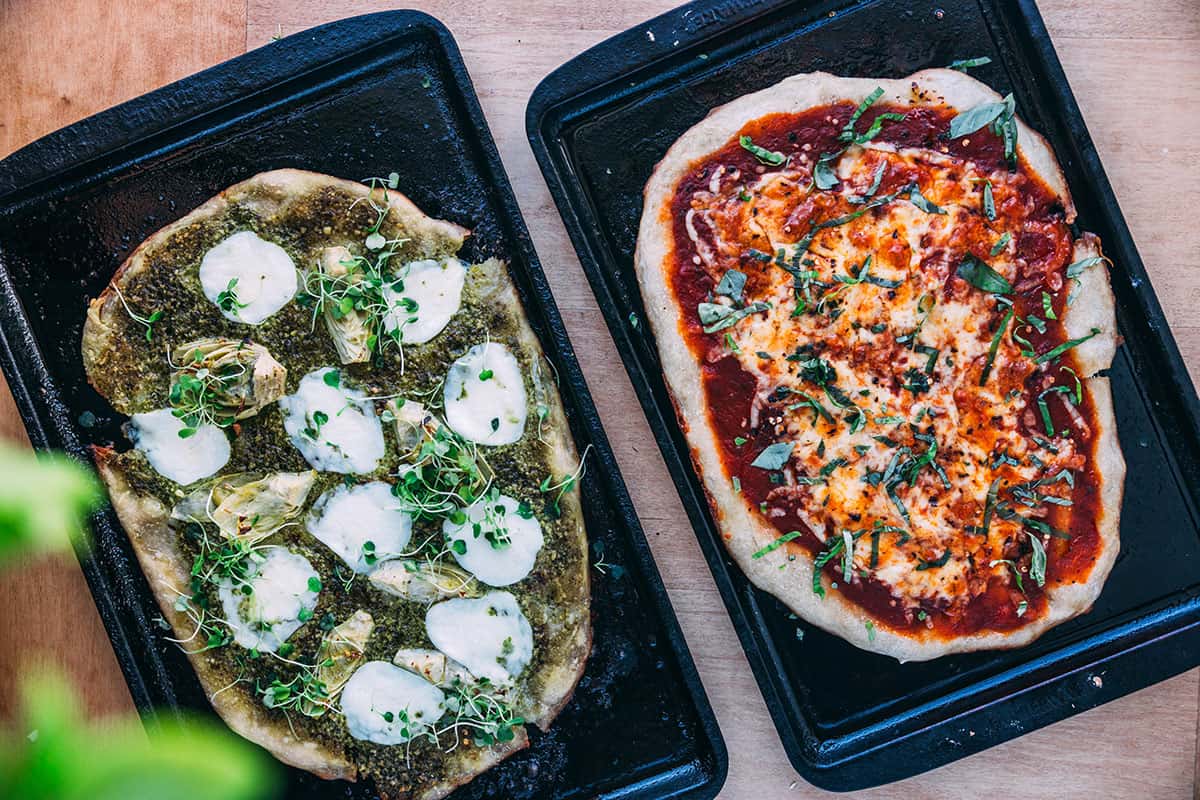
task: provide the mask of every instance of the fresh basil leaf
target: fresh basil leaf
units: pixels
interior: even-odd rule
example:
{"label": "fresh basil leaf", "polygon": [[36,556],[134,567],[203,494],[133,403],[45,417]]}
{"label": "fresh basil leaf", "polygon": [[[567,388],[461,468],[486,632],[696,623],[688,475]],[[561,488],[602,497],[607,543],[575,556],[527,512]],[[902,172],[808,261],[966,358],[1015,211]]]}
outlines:
{"label": "fresh basil leaf", "polygon": [[787,158],[783,153],[768,150],[760,146],[754,144],[751,137],[747,135],[742,135],[739,139],[740,146],[753,154],[758,160],[764,164],[772,166],[780,166],[786,162]]}
{"label": "fresh basil leaf", "polygon": [[1035,363],[1043,363],[1054,359],[1060,356],[1065,352],[1092,338],[1101,332],[1099,328],[1092,328],[1087,335],[1074,339],[1069,340],[1061,344],[1049,351],[1038,356],[1034,359]]}
{"label": "fresh basil leaf", "polygon": [[990,255],[994,257],[1000,254],[1006,248],[1012,237],[1009,232],[1005,232],[1000,237],[990,251]]}
{"label": "fresh basil leaf", "polygon": [[752,559],[757,559],[762,557],[780,547],[786,543],[802,536],[802,532],[798,531],[792,531],[782,535],[767,545],[752,554]]}
{"label": "fresh basil leaf", "polygon": [[832,168],[828,160],[823,157],[815,164],[812,175],[814,182],[817,188],[821,190],[827,190],[831,189],[838,184],[839,180]]}
{"label": "fresh basil leaf", "polygon": [[717,285],[714,290],[716,294],[727,296],[738,302],[742,300],[744,287],[747,280],[746,274],[734,269],[730,269],[723,276]]}
{"label": "fresh basil leaf", "polygon": [[933,203],[923,196],[917,184],[913,183],[908,188],[909,199],[913,204],[926,213],[946,215],[947,211],[941,207]]}
{"label": "fresh basil leaf", "polygon": [[862,204],[873,198],[880,186],[886,167],[886,162],[881,162],[878,166],[874,174],[872,182],[865,193],[862,195],[852,195],[847,198],[848,202],[855,204]]}
{"label": "fresh basil leaf", "polygon": [[1027,531],[1027,535],[1032,547],[1032,554],[1030,566],[1030,575],[1034,580],[1037,586],[1041,587],[1045,585],[1046,575],[1047,557],[1045,549],[1039,537]]}
{"label": "fresh basil leaf", "polygon": [[881,131],[884,121],[904,121],[906,114],[891,112],[882,112],[876,116],[872,123],[867,130],[860,134],[853,134],[849,137],[849,141],[854,144],[862,145],[874,139]]}
{"label": "fresh basil leaf", "polygon": [[1004,113],[1006,107],[1004,102],[994,102],[979,105],[960,113],[952,119],[949,128],[949,138],[954,139],[973,133],[994,122]]}
{"label": "fresh basil leaf", "polygon": [[996,210],[994,200],[992,185],[989,179],[984,184],[982,205],[985,216],[990,221],[996,220]]}
{"label": "fresh basil leaf", "polygon": [[973,58],[956,60],[947,65],[949,69],[965,72],[972,68],[983,66],[992,63],[990,57],[985,56]]}
{"label": "fresh basil leaf", "polygon": [[876,87],[860,104],[844,127],[840,137],[844,140],[851,140],[854,136],[854,126],[866,111],[877,101],[883,96],[884,92],[883,87]]}
{"label": "fresh basil leaf", "polygon": [[762,302],[756,302],[751,305],[741,309],[737,309],[732,306],[710,303],[699,303],[697,311],[705,333],[713,333],[731,327],[744,318],[758,312],[768,310],[769,306]]}
{"label": "fresh basil leaf", "polygon": [[1013,288],[1009,281],[985,263],[971,255],[967,254],[955,273],[977,288],[990,293],[1007,295],[1013,293]]}
{"label": "fresh basil leaf", "polygon": [[1097,256],[1090,256],[1068,265],[1066,269],[1066,276],[1069,278],[1076,278],[1085,270],[1096,265],[1103,263],[1103,257]]}
{"label": "fresh basil leaf", "polygon": [[915,567],[917,571],[922,571],[943,566],[948,562],[951,555],[951,551],[948,547],[941,556],[932,561],[926,561],[918,557],[919,564]]}
{"label": "fresh basil leaf", "polygon": [[1014,309],[1010,306],[1002,319],[999,327],[994,335],[990,345],[986,361],[980,377],[979,384],[981,386],[985,385],[990,374],[999,345],[1005,331],[1014,314]]}
{"label": "fresh basil leaf", "polygon": [[795,446],[795,442],[778,442],[768,446],[751,462],[751,466],[767,470],[779,470],[783,468],[790,458]]}

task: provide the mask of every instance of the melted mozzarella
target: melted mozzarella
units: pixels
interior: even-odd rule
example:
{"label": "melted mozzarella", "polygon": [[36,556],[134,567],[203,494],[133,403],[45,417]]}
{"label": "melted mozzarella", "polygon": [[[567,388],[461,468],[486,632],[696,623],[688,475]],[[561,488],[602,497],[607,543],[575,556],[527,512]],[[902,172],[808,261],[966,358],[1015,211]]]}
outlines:
{"label": "melted mozzarella", "polygon": [[492,342],[474,346],[452,364],[445,378],[443,392],[446,422],[455,431],[471,441],[492,446],[515,443],[523,435],[527,414],[527,399],[523,376],[517,358],[503,345]]}
{"label": "melted mozzarella", "polygon": [[[492,499],[485,498],[464,509],[465,518],[459,525],[446,518],[443,524],[443,532],[458,563],[484,583],[494,586],[508,586],[521,580],[530,573],[544,541],[541,526],[531,513],[528,519],[517,513],[520,503],[505,494]],[[460,553],[453,547],[456,541],[462,541],[466,552]]]}
{"label": "melted mozzarella", "polygon": [[349,732],[354,738],[384,745],[403,744],[418,735],[442,717],[444,696],[440,690],[428,681],[414,673],[383,661],[371,661],[360,667],[350,678],[342,690],[340,704]]}
{"label": "melted mozzarella", "polygon": [[502,591],[494,591],[478,599],[450,599],[431,606],[426,614],[425,623],[427,635],[436,648],[461,664],[475,676],[485,678],[498,685],[510,684],[527,666],[533,655],[533,636],[530,624],[519,608],[513,595]]}
{"label": "melted mozzarella", "polygon": [[373,482],[352,487],[340,485],[320,497],[307,520],[307,531],[332,550],[357,573],[363,574],[373,571],[377,563],[402,555],[411,537],[412,517],[401,509],[388,484],[383,482]]}
{"label": "melted mozzarella", "polygon": [[343,386],[331,386],[325,382],[325,376],[333,368],[321,368],[309,373],[301,380],[296,393],[280,399],[279,403],[284,416],[284,427],[291,441],[313,468],[322,471],[359,474],[373,473],[384,454],[385,447],[381,423],[363,392]]}
{"label": "melted mozzarella", "polygon": [[404,287],[399,291],[394,290],[392,285],[385,285],[382,290],[389,309],[383,320],[384,328],[390,332],[401,326],[403,344],[419,344],[428,342],[443,330],[460,307],[462,291],[466,275],[466,267],[456,258],[448,258],[441,262],[432,259],[412,262],[400,270],[398,282]]}
{"label": "melted mozzarella", "polygon": [[142,452],[155,470],[164,477],[184,486],[214,474],[229,461],[231,450],[227,437],[219,427],[211,424],[200,426],[193,435],[184,438],[179,435],[187,426],[168,409],[135,414],[131,417],[128,434],[135,447]]}
{"label": "melted mozzarella", "polygon": [[218,585],[218,592],[227,621],[233,629],[235,641],[246,649],[274,652],[303,624],[301,616],[310,618],[316,606],[318,593],[309,582],[320,577],[307,559],[282,547],[270,547],[263,561],[250,561],[253,572],[246,580],[235,584],[231,578],[224,578]]}
{"label": "melted mozzarella", "polygon": [[264,240],[252,231],[243,231],[230,236],[212,248],[204,255],[199,268],[199,278],[206,297],[216,305],[222,292],[229,292],[231,280],[237,303],[229,310],[221,310],[222,315],[232,321],[255,325],[260,324],[277,312],[295,296],[298,284],[297,271],[291,258],[285,250],[276,244]]}

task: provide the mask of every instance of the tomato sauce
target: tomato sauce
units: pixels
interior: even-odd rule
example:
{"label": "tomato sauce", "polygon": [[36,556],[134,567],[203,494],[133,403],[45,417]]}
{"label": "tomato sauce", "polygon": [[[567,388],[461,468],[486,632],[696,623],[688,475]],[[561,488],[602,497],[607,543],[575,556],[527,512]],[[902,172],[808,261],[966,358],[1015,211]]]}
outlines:
{"label": "tomato sauce", "polygon": [[[733,356],[715,357],[721,334],[705,334],[696,315],[685,313],[683,336],[702,367],[704,391],[726,470],[751,506],[763,510],[778,474],[749,466],[762,449],[774,441],[767,425],[750,428],[748,415],[756,390],[756,380]],[[1064,210],[1056,196],[1021,162],[1011,180],[1020,191],[996,203],[997,219],[1019,223],[1016,253],[1025,268],[1015,284],[1014,307],[1018,316],[1044,314],[1043,292],[1048,293],[1051,309],[1061,318],[1071,282],[1063,274],[1074,249]],[[929,605],[915,614],[901,607],[886,585],[867,576],[843,585],[838,557],[825,566],[825,575],[839,591],[889,629],[950,637],[988,630],[1002,631],[1020,627],[1045,614],[1045,591],[1025,577],[1026,612],[1019,617],[1015,611],[1021,597],[1013,586],[993,575],[984,591],[951,614]],[[1078,430],[1059,398],[1053,396],[1047,403],[1055,430],[1069,430],[1087,462],[1076,474],[1070,507],[1049,506],[1048,523],[1071,537],[1048,540],[1046,587],[1085,580],[1095,562],[1100,541],[1096,520],[1100,502],[1093,452],[1097,413],[1086,390],[1078,409],[1089,430]],[[698,162],[678,184],[670,211],[676,246],[671,287],[682,308],[693,309],[710,298],[715,280],[693,260],[697,253],[683,222],[695,192],[706,190],[714,170],[721,166],[752,176],[778,168],[764,165],[734,137],[722,150]],[[904,120],[885,122],[873,141],[929,149],[993,170],[1006,168],[1003,140],[986,128],[954,141],[946,135],[953,113],[937,108],[876,105],[863,114],[855,129],[865,131],[880,113],[904,113]],[[791,155],[807,153],[811,159],[844,146],[837,138],[856,108],[853,104],[844,103],[793,114],[773,114],[748,123],[741,132],[763,149]],[[804,535],[785,545],[795,557],[813,557],[826,547],[802,522],[795,509],[773,499],[770,513],[763,516],[783,534],[800,530]],[[851,206],[838,209],[822,208],[819,192],[807,199],[796,193],[800,221],[817,222],[855,209]],[[1051,325],[1044,334],[1029,326],[1020,331],[1041,354],[1064,342],[1061,325]],[[875,196],[891,194],[918,177],[913,170],[889,169]],[[1048,373],[1056,385],[1074,387],[1074,376],[1062,367],[1076,368],[1069,350]],[[986,262],[993,242],[969,237],[960,243],[963,250]],[[1035,370],[1025,390],[1028,407],[1037,411],[1035,394],[1044,387],[1046,377]],[[739,268],[747,274],[750,286],[767,267],[744,255]],[[966,283],[951,273],[946,278],[947,292],[960,291]],[[769,402],[759,413],[769,415],[773,406]]]}

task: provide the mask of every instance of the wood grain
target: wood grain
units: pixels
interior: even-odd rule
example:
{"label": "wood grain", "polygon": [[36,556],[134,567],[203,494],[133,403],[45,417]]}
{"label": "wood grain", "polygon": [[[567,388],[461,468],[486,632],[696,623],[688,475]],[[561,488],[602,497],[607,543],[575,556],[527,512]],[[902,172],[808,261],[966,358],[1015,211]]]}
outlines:
{"label": "wood grain", "polygon": [[[0,118],[0,156],[60,127],[245,51],[245,7],[243,2],[195,3],[184,0],[148,4],[139,0],[0,0],[0,87],[4,87],[4,111]],[[0,573],[0,716],[12,715],[18,676],[52,664],[64,670],[81,686],[89,709],[97,715],[132,709],[129,694],[82,574],[73,557],[41,559]],[[29,442],[6,385],[0,376],[0,437],[25,444]]]}
{"label": "wood grain", "polygon": [[[591,3],[585,15],[569,0],[511,0],[390,3],[371,0],[264,0],[148,3],[131,0],[48,2],[0,0],[0,86],[18,87],[0,127],[0,154],[80,116],[285,34],[353,14],[416,5],[443,20],[459,41],[527,221],[730,748],[730,778],[721,796],[734,799],[823,797],[791,770],[679,502],[608,334],[525,140],[524,107],[539,78],[575,53],[672,6],[668,0]],[[1160,0],[1150,7],[1116,0],[1044,0],[1041,8],[1193,378],[1200,373],[1200,230],[1191,221],[1190,187],[1200,184],[1200,147],[1193,132],[1200,124],[1200,5],[1193,0]],[[1099,797],[1173,800],[1192,796],[1195,784],[1200,672],[1195,671],[898,785],[851,796],[865,798],[957,798],[1004,794],[1028,798]],[[128,698],[76,568],[64,563],[0,582],[0,711],[9,695],[10,676],[24,654],[37,646],[63,660],[72,652],[72,668],[103,699],[95,709],[121,708]],[[21,428],[6,394],[0,394],[0,431],[17,436]],[[43,58],[47,42],[58,43],[53,64]]]}

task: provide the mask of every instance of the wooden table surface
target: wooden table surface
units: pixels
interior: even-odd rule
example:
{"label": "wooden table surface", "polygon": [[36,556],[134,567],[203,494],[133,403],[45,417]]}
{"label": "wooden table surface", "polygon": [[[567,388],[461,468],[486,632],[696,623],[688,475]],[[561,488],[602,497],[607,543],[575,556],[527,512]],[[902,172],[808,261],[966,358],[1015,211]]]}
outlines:
{"label": "wooden table surface", "polygon": [[[730,772],[722,797],[736,800],[822,797],[791,770],[662,461],[614,349],[525,138],[524,109],[532,88],[549,70],[596,42],[673,6],[672,0],[612,0],[587,4],[583,14],[576,0],[438,0],[410,3],[440,18],[457,38],[587,377],[729,746]],[[1193,217],[1200,177],[1200,1],[1160,0],[1152,4],[1106,0],[1041,0],[1042,12],[1192,375],[1200,371],[1200,230]],[[354,14],[406,6],[377,0],[0,0],[0,157],[61,126],[287,34]],[[999,793],[1025,799],[1077,797],[1169,799],[1196,797],[1199,671],[1194,671],[898,785],[852,795],[863,798],[967,798]],[[132,710],[130,698],[77,565],[66,558],[34,562],[0,576],[0,717],[13,713],[15,674],[44,662],[63,665],[83,689],[93,715]],[[7,389],[0,386],[0,435],[25,442],[24,431]]]}

